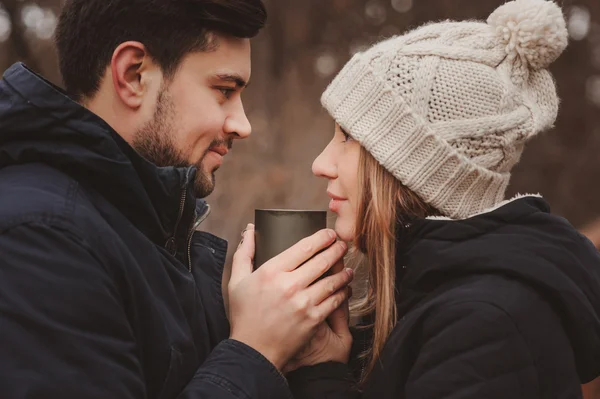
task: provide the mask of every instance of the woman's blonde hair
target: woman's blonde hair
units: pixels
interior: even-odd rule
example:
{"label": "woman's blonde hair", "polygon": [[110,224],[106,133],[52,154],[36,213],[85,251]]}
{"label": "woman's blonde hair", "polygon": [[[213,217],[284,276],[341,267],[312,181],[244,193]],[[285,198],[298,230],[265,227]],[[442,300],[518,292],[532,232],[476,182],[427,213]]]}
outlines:
{"label": "woman's blonde hair", "polygon": [[[364,255],[362,265],[366,267],[364,279],[365,287],[359,288],[357,298],[351,303],[351,313],[353,317],[374,316],[372,340],[368,350],[361,355],[366,363],[361,379],[361,384],[369,376],[380,356],[385,343],[397,321],[397,313],[395,299],[395,285],[396,269],[395,260],[398,226],[404,227],[412,217],[422,218],[441,214],[423,201],[377,162],[365,149],[361,146],[358,175],[361,192],[357,213],[354,249]],[[361,273],[358,269],[359,282]]]}

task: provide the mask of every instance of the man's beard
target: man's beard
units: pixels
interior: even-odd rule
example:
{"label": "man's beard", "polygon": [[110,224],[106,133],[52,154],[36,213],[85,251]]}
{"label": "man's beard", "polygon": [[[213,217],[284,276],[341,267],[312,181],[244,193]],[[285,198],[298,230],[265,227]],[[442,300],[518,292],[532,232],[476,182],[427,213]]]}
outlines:
{"label": "man's beard", "polygon": [[[188,167],[192,165],[181,150],[175,144],[171,133],[176,130],[176,114],[174,104],[167,90],[162,88],[158,96],[156,109],[152,120],[148,122],[135,133],[132,145],[135,150],[149,161],[160,167]],[[216,169],[207,174],[203,167],[203,162],[209,150],[208,148],[197,163],[193,164],[197,169],[194,185],[195,195],[199,198],[205,198],[213,192],[215,185],[215,178],[214,173]],[[225,141],[215,140],[210,144],[209,148],[225,144],[231,149],[231,140]]]}

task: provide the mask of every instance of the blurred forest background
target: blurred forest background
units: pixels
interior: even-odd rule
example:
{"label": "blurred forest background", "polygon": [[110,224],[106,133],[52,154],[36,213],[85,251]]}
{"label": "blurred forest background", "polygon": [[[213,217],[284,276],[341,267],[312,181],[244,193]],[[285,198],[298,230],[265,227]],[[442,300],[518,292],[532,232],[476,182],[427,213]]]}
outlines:
{"label": "blurred forest background", "polygon": [[[319,98],[327,84],[353,53],[380,39],[404,32],[427,21],[447,19],[484,19],[504,1],[496,0],[265,0],[269,13],[268,26],[253,43],[253,69],[252,84],[244,96],[248,116],[253,125],[253,135],[250,140],[238,142],[217,175],[217,189],[208,199],[214,211],[206,223],[206,229],[231,241],[234,250],[241,230],[252,220],[254,208],[293,208],[326,209],[328,200],[325,194],[326,182],[313,178],[310,164],[330,139],[334,124],[320,107]],[[530,144],[514,174],[508,195],[516,193],[541,193],[551,204],[554,212],[566,217],[576,226],[584,228],[600,216],[600,0],[564,0],[559,2],[565,9],[571,41],[568,50],[551,68],[557,80],[562,104],[556,128],[538,137]],[[57,84],[61,84],[52,38],[61,6],[62,0],[0,0],[0,67],[4,70],[14,62],[22,61]]]}

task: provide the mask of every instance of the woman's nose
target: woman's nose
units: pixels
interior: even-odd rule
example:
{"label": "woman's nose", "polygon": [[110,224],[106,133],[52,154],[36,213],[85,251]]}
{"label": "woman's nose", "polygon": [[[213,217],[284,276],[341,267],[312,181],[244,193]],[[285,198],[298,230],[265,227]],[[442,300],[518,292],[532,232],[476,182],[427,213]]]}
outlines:
{"label": "woman's nose", "polygon": [[328,145],[314,161],[312,165],[312,171],[315,176],[320,177],[331,179],[336,178],[337,168]]}

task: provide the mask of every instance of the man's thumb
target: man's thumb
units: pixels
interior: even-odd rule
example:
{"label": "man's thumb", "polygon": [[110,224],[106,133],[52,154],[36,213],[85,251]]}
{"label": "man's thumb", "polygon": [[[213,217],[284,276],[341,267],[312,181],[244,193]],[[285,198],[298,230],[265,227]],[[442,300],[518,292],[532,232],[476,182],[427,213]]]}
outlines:
{"label": "man's thumb", "polygon": [[229,285],[234,286],[253,272],[253,261],[255,249],[254,230],[254,224],[248,224],[248,225],[242,234],[242,239],[233,257],[233,260]]}

